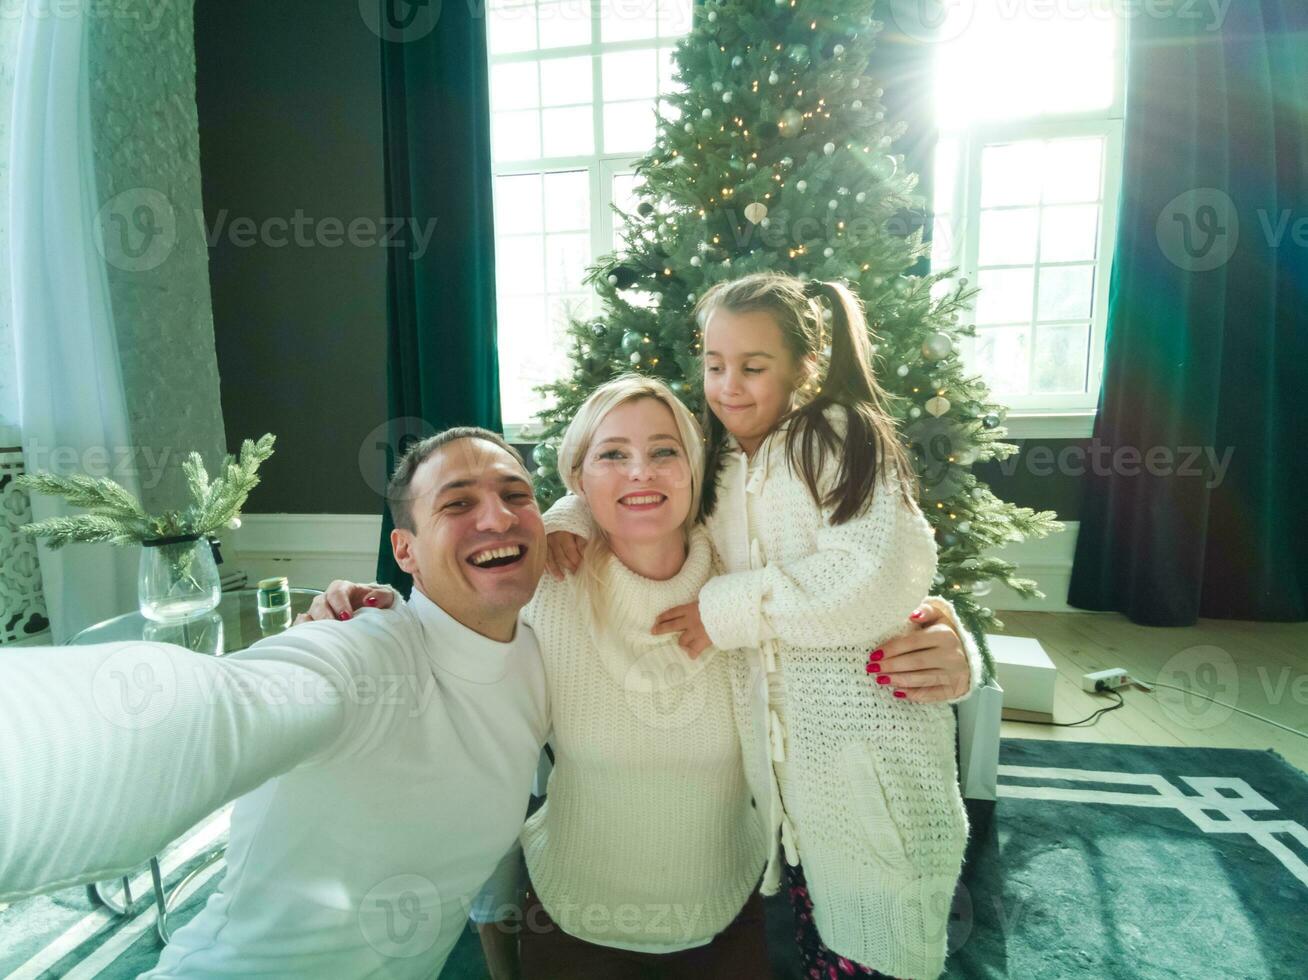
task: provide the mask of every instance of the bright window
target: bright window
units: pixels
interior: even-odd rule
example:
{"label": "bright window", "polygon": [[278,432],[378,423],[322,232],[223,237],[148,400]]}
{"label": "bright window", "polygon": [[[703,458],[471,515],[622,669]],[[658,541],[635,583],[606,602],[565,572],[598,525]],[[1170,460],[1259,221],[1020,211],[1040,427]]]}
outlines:
{"label": "bright window", "polygon": [[[957,7],[943,26],[936,67],[936,115],[941,134],[935,165],[935,232],[932,261],[936,270],[955,267],[982,291],[969,318],[977,327],[977,338],[965,340],[964,359],[1013,410],[1012,417],[1059,417],[1065,422],[1028,435],[1088,435],[1099,389],[1120,177],[1124,60],[1123,23],[1108,0],[1055,5],[981,0]],[[1069,416],[1085,429],[1066,426]]]}
{"label": "bright window", "polygon": [[673,110],[660,98],[674,90],[672,48],[690,28],[693,0],[490,0],[488,8],[496,242],[498,329],[502,415],[507,433],[530,436],[533,419],[546,404],[533,388],[568,374],[566,330],[570,319],[594,313],[594,293],[583,281],[586,267],[619,245],[611,203],[628,210],[632,205],[632,167],[655,143],[657,110],[674,119]]}

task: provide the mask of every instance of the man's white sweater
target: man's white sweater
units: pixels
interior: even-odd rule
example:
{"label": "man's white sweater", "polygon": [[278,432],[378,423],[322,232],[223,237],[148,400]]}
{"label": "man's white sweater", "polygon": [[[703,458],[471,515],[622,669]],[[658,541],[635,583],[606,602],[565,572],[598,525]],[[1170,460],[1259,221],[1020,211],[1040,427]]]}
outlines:
{"label": "man's white sweater", "polygon": [[412,600],[390,613],[365,612],[348,623],[308,623],[224,658],[208,657],[165,644],[123,643],[91,647],[25,648],[0,655],[0,898],[9,900],[75,883],[117,877],[138,865],[203,816],[235,797],[225,879],[203,909],[175,935],[150,976],[434,977],[463,929],[472,898],[519,832],[547,722],[543,673],[533,634],[522,625],[511,643],[494,642],[464,627],[415,589]]}

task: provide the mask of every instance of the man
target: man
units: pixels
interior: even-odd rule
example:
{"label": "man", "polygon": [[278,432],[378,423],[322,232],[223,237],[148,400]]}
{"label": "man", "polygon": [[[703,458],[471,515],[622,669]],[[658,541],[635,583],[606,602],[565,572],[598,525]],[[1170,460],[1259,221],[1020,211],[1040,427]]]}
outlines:
{"label": "man", "polygon": [[546,538],[523,461],[498,435],[476,428],[454,428],[417,444],[402,460],[386,491],[396,527],[391,539],[397,563],[415,579],[412,598],[392,613],[366,613],[343,624],[308,623],[224,658],[204,657],[167,644],[139,643],[22,651],[0,657],[0,901],[82,882],[114,878],[139,865],[207,813],[235,798],[226,877],[203,909],[175,935],[150,976],[431,977],[438,974],[463,927],[474,896],[519,833],[547,721],[542,666],[533,635],[517,621],[543,570]]}

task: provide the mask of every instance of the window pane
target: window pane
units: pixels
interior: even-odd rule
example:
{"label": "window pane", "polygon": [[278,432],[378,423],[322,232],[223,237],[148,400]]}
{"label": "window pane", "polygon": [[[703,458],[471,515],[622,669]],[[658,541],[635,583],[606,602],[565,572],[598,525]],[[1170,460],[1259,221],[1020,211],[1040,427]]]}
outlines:
{"label": "window pane", "polygon": [[947,126],[1044,114],[1104,109],[1111,104],[1117,62],[1118,4],[1100,3],[1055,4],[1016,4],[1002,0],[979,0],[950,4],[937,49],[935,100],[938,118]]}
{"label": "window pane", "polygon": [[980,266],[999,265],[1014,265],[1035,263],[1036,253],[1038,208],[982,211],[980,228],[979,261]]}
{"label": "window pane", "polygon": [[658,111],[661,112],[664,118],[673,123],[678,122],[681,118],[681,112],[680,108],[674,105],[667,99],[658,99]]}
{"label": "window pane", "polygon": [[592,59],[588,56],[583,57],[546,59],[540,63],[542,104],[546,106],[570,105],[590,102],[593,97]]}
{"label": "window pane", "polygon": [[939,214],[952,212],[956,206],[955,197],[957,186],[958,157],[960,150],[957,139],[941,138],[934,149],[933,177],[934,210]]}
{"label": "window pane", "polygon": [[589,105],[576,108],[548,109],[542,110],[543,137],[544,143],[542,154],[546,157],[590,155],[594,147],[592,110]]}
{"label": "window pane", "polygon": [[1040,273],[1039,320],[1089,319],[1092,312],[1094,269],[1092,265],[1063,267],[1043,267]]}
{"label": "window pane", "polygon": [[982,156],[982,180],[981,207],[989,207],[1012,205],[1033,205],[1039,202],[1042,148],[1040,141],[1026,141],[1017,143],[992,145],[984,148]]}
{"label": "window pane", "polygon": [[976,368],[980,372],[994,394],[1024,394],[1028,391],[1029,345],[1029,327],[1002,327],[978,330],[976,340]]}
{"label": "window pane", "polygon": [[[958,264],[959,260],[953,248],[955,237],[953,229],[953,216],[945,212],[932,216],[931,264],[933,271],[944,271]],[[950,284],[942,281],[936,285],[941,288],[942,296]]]}
{"label": "window pane", "polygon": [[634,173],[622,173],[613,175],[612,182],[612,203],[625,212],[629,213],[633,211],[639,200],[638,189],[642,186],[643,180]]}
{"label": "window pane", "polygon": [[548,231],[553,232],[568,230],[588,231],[590,226],[590,198],[589,173],[585,170],[548,173],[544,178],[545,226]]}
{"label": "window pane", "polygon": [[497,234],[540,232],[542,228],[542,197],[540,176],[536,174],[501,176],[495,178],[493,204]]}
{"label": "window pane", "polygon": [[605,152],[609,153],[626,151],[643,152],[653,144],[656,131],[656,122],[652,103],[648,101],[608,104],[604,105],[604,136]]}
{"label": "window pane", "polygon": [[495,158],[502,160],[529,159],[539,157],[541,148],[538,115],[537,111],[497,112],[493,114],[493,144]]}
{"label": "window pane", "polygon": [[539,105],[539,95],[536,63],[532,61],[492,65],[491,71],[491,101],[493,110],[503,110],[533,108]]}
{"label": "window pane", "polygon": [[512,271],[511,275],[499,277],[499,291],[511,295],[545,292],[543,239],[541,235],[502,236],[496,240],[496,263],[499,268]]}
{"label": "window pane", "polygon": [[591,41],[591,17],[589,0],[559,0],[559,2],[541,2],[538,7],[538,15],[540,38],[540,47],[544,49],[580,45],[588,45]]}
{"label": "window pane", "polygon": [[1045,203],[1097,202],[1100,198],[1103,143],[1102,138],[1056,140],[1049,142],[1045,147],[1043,199]]}
{"label": "window pane", "polygon": [[1035,62],[1041,80],[1039,110],[1045,112],[1076,112],[1103,109],[1112,104],[1116,40],[1116,26],[1110,17],[1102,16],[1081,24],[1064,23],[1047,37],[1049,45]]}
{"label": "window pane", "polygon": [[589,233],[577,233],[547,235],[545,244],[546,262],[546,290],[552,293],[580,290],[586,267],[590,261],[590,248]]}
{"label": "window pane", "polygon": [[684,85],[674,79],[677,69],[674,58],[674,48],[666,47],[658,50],[659,70],[658,86],[660,94],[667,94],[686,90]]}
{"label": "window pane", "polygon": [[547,305],[550,327],[554,340],[555,354],[550,358],[556,365],[548,380],[553,380],[565,374],[567,362],[565,354],[566,348],[567,327],[571,319],[584,319],[591,314],[593,303],[589,294],[581,293],[574,293],[566,295],[548,297]]}
{"label": "window pane", "polygon": [[977,298],[976,316],[978,324],[1006,322],[1029,322],[1032,314],[1034,283],[1034,268],[1008,270],[983,271],[979,273],[977,284],[981,291]]}
{"label": "window pane", "polygon": [[1037,328],[1032,386],[1033,393],[1080,393],[1087,390],[1089,324],[1060,326],[1041,326]]}
{"label": "window pane", "polygon": [[536,17],[534,5],[527,5],[494,8],[488,10],[488,44],[491,55],[533,50],[536,46]]}
{"label": "window pane", "polygon": [[657,0],[658,17],[659,21],[659,35],[664,38],[678,37],[689,32],[692,25],[692,16],[693,0]]}
{"label": "window pane", "polygon": [[652,49],[632,51],[616,52],[603,55],[603,97],[606,102],[639,98],[653,98],[657,93],[657,52]]}
{"label": "window pane", "polygon": [[601,28],[601,38],[603,42],[609,42],[651,38],[657,36],[657,0],[600,0]]}
{"label": "window pane", "polygon": [[537,396],[529,389],[532,383],[538,384],[551,379],[542,377],[538,338],[547,337],[548,325],[544,296],[507,296],[502,293],[497,296],[498,356],[500,368],[501,409],[504,420],[519,423],[529,421],[539,409]]}
{"label": "window pane", "polygon": [[1043,209],[1041,232],[1041,260],[1051,262],[1092,261],[1096,255],[1099,209],[1098,205],[1077,205],[1073,206],[1051,207]]}

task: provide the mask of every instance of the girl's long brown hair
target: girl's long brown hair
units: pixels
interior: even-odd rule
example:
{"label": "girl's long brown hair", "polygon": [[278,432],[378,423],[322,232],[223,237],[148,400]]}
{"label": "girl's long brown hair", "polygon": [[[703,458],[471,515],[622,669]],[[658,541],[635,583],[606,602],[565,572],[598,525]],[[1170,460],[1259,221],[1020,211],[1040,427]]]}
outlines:
{"label": "girl's long brown hair", "polygon": [[[713,285],[699,300],[694,311],[702,335],[710,316],[719,309],[739,314],[760,311],[771,314],[804,381],[796,390],[796,405],[779,419],[773,431],[790,422],[785,441],[788,463],[802,478],[818,506],[833,509],[829,524],[838,526],[863,513],[872,501],[878,473],[887,462],[899,470],[901,495],[912,506],[917,494],[915,473],[888,406],[892,396],[878,384],[872,367],[870,334],[860,299],[840,281],[804,280],[788,275],[764,272]],[[703,425],[706,435],[706,473],[700,507],[701,518],[710,515],[716,506],[717,478],[724,456],[727,431],[704,400]],[[823,497],[818,484],[830,451],[836,453],[840,461],[834,485]],[[848,422],[843,442],[823,412],[831,405],[843,406]],[[825,326],[822,301],[830,306],[830,331]]]}

